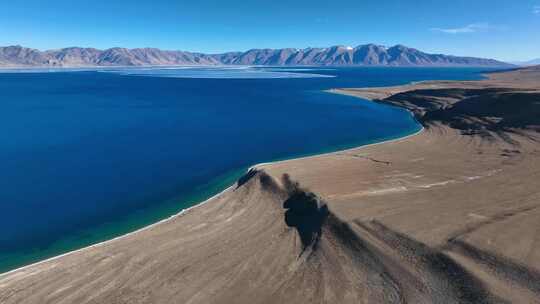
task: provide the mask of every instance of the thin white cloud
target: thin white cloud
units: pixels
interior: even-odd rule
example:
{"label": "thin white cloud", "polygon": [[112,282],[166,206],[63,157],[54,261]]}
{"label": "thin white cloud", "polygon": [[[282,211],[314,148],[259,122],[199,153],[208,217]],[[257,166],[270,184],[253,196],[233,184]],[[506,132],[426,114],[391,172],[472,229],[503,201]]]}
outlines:
{"label": "thin white cloud", "polygon": [[538,6],[534,6],[533,9],[533,13],[537,15],[540,15],[540,5],[536,5]]}
{"label": "thin white cloud", "polygon": [[460,34],[469,33],[484,32],[498,28],[496,27],[492,26],[488,23],[473,23],[471,24],[457,28],[433,28],[430,30],[437,32],[445,33],[450,34]]}

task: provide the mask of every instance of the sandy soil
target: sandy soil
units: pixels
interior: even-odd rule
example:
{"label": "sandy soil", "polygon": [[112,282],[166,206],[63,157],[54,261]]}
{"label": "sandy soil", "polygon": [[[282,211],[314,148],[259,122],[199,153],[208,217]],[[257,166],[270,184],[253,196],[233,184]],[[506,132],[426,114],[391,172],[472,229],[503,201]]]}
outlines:
{"label": "sandy soil", "polygon": [[540,303],[540,149],[538,127],[540,123],[540,70],[531,69],[490,75],[491,80],[471,82],[431,82],[393,88],[371,89],[348,89],[340,92],[405,107],[412,111],[426,127],[422,133],[405,139],[336,153],[257,166],[226,192],[183,215],[128,236],[0,276],[0,303]]}

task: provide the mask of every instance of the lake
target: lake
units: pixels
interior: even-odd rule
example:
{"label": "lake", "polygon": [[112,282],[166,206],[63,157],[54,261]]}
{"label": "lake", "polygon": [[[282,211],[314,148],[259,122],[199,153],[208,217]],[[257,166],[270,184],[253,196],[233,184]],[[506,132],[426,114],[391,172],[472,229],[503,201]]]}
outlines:
{"label": "lake", "polygon": [[257,163],[334,151],[403,136],[416,132],[422,127],[404,110],[351,97],[332,94],[323,91],[332,88],[394,85],[429,79],[468,80],[479,79],[481,70],[473,68],[278,68],[240,67],[236,68],[145,68],[84,70],[30,70],[0,71],[0,273],[8,270],[118,236],[156,222],[204,200],[231,185],[248,167]]}

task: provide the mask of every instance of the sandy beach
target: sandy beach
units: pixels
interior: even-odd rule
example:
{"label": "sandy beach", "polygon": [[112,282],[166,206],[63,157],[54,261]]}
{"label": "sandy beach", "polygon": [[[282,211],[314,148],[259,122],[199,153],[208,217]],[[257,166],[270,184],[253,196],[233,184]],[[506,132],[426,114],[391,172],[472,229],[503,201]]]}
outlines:
{"label": "sandy beach", "polygon": [[406,108],[414,114],[426,129],[410,137],[340,152],[255,166],[231,188],[183,214],[122,237],[0,275],[0,303],[465,303],[540,303],[540,98],[540,68],[489,74],[489,79],[481,81],[433,81],[388,88],[338,89],[333,91]]}

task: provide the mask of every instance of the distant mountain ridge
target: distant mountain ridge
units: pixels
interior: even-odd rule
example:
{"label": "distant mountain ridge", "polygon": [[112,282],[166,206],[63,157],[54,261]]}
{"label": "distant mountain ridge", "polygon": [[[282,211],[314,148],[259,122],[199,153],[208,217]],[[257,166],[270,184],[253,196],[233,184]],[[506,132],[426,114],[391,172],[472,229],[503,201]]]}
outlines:
{"label": "distant mountain ridge", "polygon": [[439,54],[430,54],[401,45],[397,45],[389,48],[373,44],[368,44],[355,47],[337,46],[326,48],[315,48],[295,49],[291,48],[277,49],[254,49],[243,52],[231,52],[220,54],[209,54],[181,51],[169,51],[152,48],[138,48],[134,49],[114,48],[103,50],[75,47],[43,51],[17,46],[0,47],[0,67],[72,67],[95,66],[159,66],[182,65],[297,65],[346,66],[350,65],[369,66],[469,66],[492,67],[510,67],[510,64],[492,59],[488,59],[472,57],[462,57]]}

